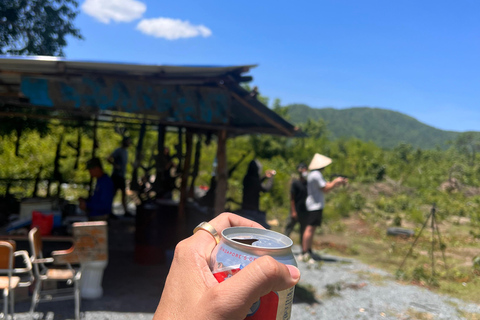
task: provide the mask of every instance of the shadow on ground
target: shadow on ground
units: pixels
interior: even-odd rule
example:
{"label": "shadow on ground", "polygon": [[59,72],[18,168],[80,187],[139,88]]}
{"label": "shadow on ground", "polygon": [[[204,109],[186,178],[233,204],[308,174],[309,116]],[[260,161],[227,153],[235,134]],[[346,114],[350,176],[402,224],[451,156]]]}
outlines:
{"label": "shadow on ground", "polygon": [[307,284],[298,284],[295,286],[294,299],[294,303],[306,303],[311,305],[320,303],[321,302],[317,300],[315,294],[316,296],[315,288],[312,287]]}

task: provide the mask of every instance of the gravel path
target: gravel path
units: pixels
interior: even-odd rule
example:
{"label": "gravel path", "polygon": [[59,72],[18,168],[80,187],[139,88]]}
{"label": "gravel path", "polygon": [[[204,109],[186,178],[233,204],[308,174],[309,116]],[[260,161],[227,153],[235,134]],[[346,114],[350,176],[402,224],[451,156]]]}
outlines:
{"label": "gravel path", "polygon": [[[480,319],[480,305],[464,302],[458,299],[434,293],[426,289],[416,286],[398,284],[392,275],[379,269],[375,269],[356,261],[331,257],[335,262],[325,262],[310,264],[299,260],[299,267],[302,275],[299,288],[295,292],[297,300],[292,309],[292,319],[296,320],[311,319]],[[294,253],[299,253],[299,247],[294,247]]]}
{"label": "gravel path", "polygon": [[[354,260],[346,260],[336,257],[331,257],[334,262],[327,262],[310,264],[300,261],[299,265],[302,275],[301,281],[295,292],[295,299],[292,311],[291,320],[322,319],[334,320],[339,319],[480,319],[480,305],[467,303],[454,298],[437,294],[416,286],[398,284],[392,275],[381,270],[375,269]],[[167,271],[167,266],[141,266],[133,262],[133,235],[131,224],[120,221],[116,229],[119,233],[110,233],[110,256],[103,283],[104,295],[100,300],[82,300],[82,318],[89,320],[124,320],[128,319],[145,320],[152,318],[160,297]],[[73,319],[73,301],[40,304],[36,315],[41,319],[58,320]],[[30,319],[28,312],[30,304],[28,298],[23,300],[17,295],[16,312],[16,320]],[[300,247],[294,246],[294,253],[299,253]],[[123,225],[125,230],[120,230]]]}

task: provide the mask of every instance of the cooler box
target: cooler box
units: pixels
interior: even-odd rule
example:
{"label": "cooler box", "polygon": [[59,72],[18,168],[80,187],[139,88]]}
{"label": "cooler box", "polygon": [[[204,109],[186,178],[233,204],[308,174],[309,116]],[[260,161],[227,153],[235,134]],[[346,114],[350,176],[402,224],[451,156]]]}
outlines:
{"label": "cooler box", "polygon": [[34,211],[47,212],[52,211],[54,205],[54,201],[53,199],[45,198],[28,198],[30,199],[25,199],[21,201],[20,206],[20,219],[27,218],[31,219],[33,210]]}

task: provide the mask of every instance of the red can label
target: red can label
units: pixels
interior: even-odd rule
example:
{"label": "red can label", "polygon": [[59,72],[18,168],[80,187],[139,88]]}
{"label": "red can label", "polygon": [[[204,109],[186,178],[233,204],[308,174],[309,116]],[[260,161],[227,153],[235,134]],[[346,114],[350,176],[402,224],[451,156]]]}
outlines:
{"label": "red can label", "polygon": [[[293,301],[294,287],[289,289],[277,292],[273,291],[262,297],[252,305],[246,318],[246,320],[279,320],[290,319],[291,308]],[[226,267],[219,270],[213,274],[217,281],[220,283],[234,275],[241,270],[239,267]]]}
{"label": "red can label", "polygon": [[[246,266],[262,256],[267,255],[271,255],[278,261],[285,264],[297,265],[291,250],[292,241],[288,237],[269,230],[243,227],[239,228],[234,228],[223,229],[222,236],[222,240],[212,253],[211,269],[214,276],[218,282],[222,282],[233,276]],[[263,296],[251,306],[246,318],[246,320],[286,320],[290,319],[294,293],[294,287],[278,292],[273,291]]]}

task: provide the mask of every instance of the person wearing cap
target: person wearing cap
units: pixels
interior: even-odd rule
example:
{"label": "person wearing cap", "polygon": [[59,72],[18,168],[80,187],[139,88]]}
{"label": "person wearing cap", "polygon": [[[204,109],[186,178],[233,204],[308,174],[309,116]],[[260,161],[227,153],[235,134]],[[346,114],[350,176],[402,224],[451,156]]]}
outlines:
{"label": "person wearing cap", "polygon": [[113,165],[113,169],[111,177],[114,185],[114,196],[120,189],[122,200],[122,204],[124,211],[125,216],[133,216],[127,209],[126,196],[126,184],[125,180],[127,163],[128,163],[128,147],[132,144],[131,137],[123,137],[121,147],[115,149],[113,153],[107,158],[108,162]]}
{"label": "person wearing cap", "polygon": [[308,168],[310,171],[307,177],[307,195],[306,202],[307,216],[306,227],[303,235],[302,244],[302,250],[303,260],[318,260],[320,257],[312,252],[312,245],[316,227],[321,225],[325,203],[325,194],[339,186],[344,185],[349,181],[343,177],[338,177],[328,183],[324,178],[321,171],[327,166],[332,163],[332,159],[323,155],[316,153],[313,158]]}
{"label": "person wearing cap", "polygon": [[293,179],[290,190],[290,212],[284,232],[285,235],[289,236],[298,222],[300,223],[300,243],[302,242],[303,234],[305,227],[305,219],[307,215],[306,205],[307,189],[307,182],[308,170],[306,164],[302,162],[297,167],[297,171],[299,175],[298,179]]}
{"label": "person wearing cap", "polygon": [[96,158],[92,158],[87,163],[87,168],[92,178],[96,178],[96,183],[94,191],[91,197],[87,199],[79,198],[79,208],[87,212],[89,220],[95,221],[102,220],[107,220],[112,210],[112,204],[114,193],[114,188],[112,179],[104,172],[100,159]]}

